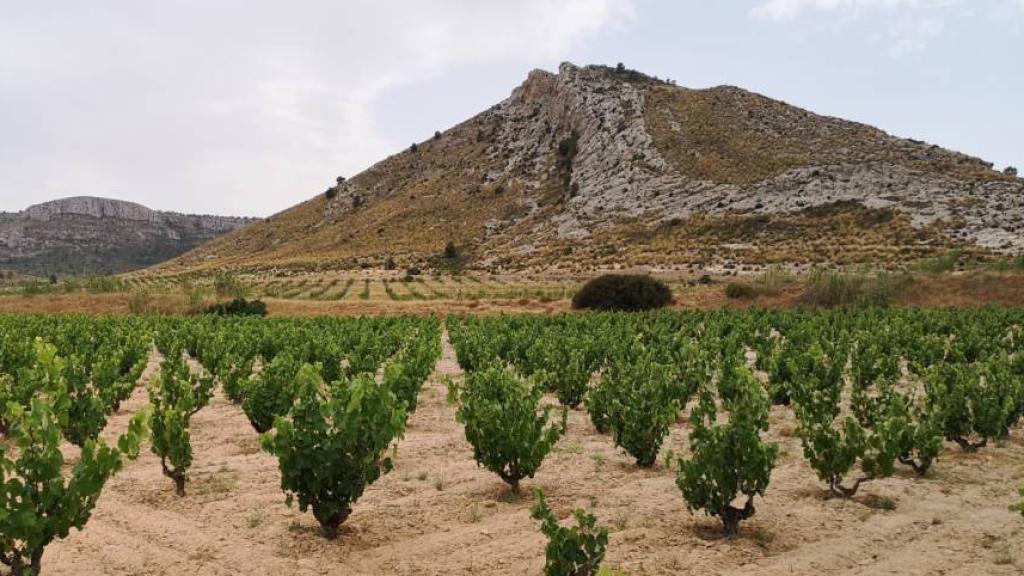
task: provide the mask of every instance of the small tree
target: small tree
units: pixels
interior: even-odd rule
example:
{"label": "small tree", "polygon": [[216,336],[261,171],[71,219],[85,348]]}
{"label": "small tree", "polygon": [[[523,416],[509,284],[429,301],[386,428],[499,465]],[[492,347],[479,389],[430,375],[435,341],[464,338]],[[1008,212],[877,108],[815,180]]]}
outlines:
{"label": "small tree", "polygon": [[536,488],[535,493],[537,501],[531,512],[531,518],[541,521],[541,530],[548,539],[548,543],[545,548],[545,576],[590,576],[597,574],[604,557],[608,542],[608,532],[606,527],[597,527],[595,516],[579,508],[574,511],[577,527],[571,528],[561,527],[547,504],[543,492]]}
{"label": "small tree", "polygon": [[456,416],[465,427],[466,438],[473,447],[476,463],[495,473],[509,484],[513,493],[518,494],[520,481],[524,478],[533,477],[546,456],[564,433],[566,428],[567,410],[563,409],[561,427],[550,423],[551,406],[539,407],[544,391],[517,378],[502,368],[492,367],[469,373],[464,388],[457,391],[460,404]]}
{"label": "small tree", "polygon": [[391,391],[377,384],[371,374],[360,374],[351,380],[325,384],[315,366],[304,365],[296,375],[297,399],[287,416],[278,416],[274,431],[264,434],[262,440],[263,449],[277,457],[281,474],[281,486],[289,506],[296,497],[302,513],[311,508],[327,539],[336,539],[340,525],[346,520],[367,486],[392,469],[392,462],[386,455],[387,449],[393,440],[401,435],[404,427],[405,411]]}
{"label": "small tree", "polygon": [[[754,497],[765,493],[778,450],[777,445],[764,443],[759,436],[768,429],[768,402],[760,385],[749,371],[742,371],[741,381],[733,383],[730,400],[722,399],[729,413],[729,423],[718,424],[714,398],[706,388],[701,391],[699,403],[691,415],[690,421],[694,428],[690,436],[692,456],[689,460],[680,459],[677,482],[690,510],[703,509],[707,515],[720,517],[726,534],[732,535],[737,532],[739,522],[755,515]],[[746,496],[743,508],[736,508],[731,503],[740,495]]]}

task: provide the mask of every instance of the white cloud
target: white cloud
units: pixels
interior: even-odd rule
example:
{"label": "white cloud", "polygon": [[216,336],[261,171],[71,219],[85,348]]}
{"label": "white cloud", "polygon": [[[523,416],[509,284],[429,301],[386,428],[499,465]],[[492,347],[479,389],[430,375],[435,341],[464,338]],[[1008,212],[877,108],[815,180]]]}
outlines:
{"label": "white cloud", "polygon": [[237,0],[139,3],[133,0],[35,3],[0,0],[0,127],[0,209],[18,209],[32,202],[69,194],[111,195],[133,199],[159,208],[262,215],[310,197],[339,174],[348,175],[402,147],[382,136],[376,115],[381,97],[466,65],[506,66],[523,72],[539,63],[563,58],[566,53],[633,17],[633,0],[528,0],[513,2],[470,0],[345,0],[307,0],[300,2]]}
{"label": "white cloud", "polygon": [[[903,9],[941,8],[963,4],[961,0],[763,0],[750,11],[755,17],[779,21],[791,20],[803,15],[808,12],[839,13],[850,15],[857,15],[869,10],[886,9],[884,10]],[[1024,0],[1013,0],[1023,2]]]}

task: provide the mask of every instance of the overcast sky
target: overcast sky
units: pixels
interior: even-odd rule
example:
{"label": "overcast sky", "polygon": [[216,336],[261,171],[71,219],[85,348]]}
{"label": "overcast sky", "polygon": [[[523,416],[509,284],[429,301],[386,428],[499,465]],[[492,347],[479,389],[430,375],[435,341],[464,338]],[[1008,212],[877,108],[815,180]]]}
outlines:
{"label": "overcast sky", "polygon": [[735,84],[822,113],[870,123],[898,135],[920,138],[1004,165],[1024,165],[1024,0],[412,0],[406,1],[258,0],[0,0],[0,210],[17,211],[33,203],[71,195],[109,196],[176,211],[265,216],[320,193],[338,175],[351,176],[379,160],[491,106],[507,96],[533,68],[555,69],[559,62],[625,64],[688,87]]}

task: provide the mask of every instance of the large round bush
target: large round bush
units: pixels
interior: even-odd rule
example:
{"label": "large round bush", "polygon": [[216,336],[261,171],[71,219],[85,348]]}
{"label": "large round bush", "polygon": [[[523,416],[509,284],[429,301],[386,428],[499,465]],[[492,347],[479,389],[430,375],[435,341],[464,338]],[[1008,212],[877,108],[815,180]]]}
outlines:
{"label": "large round bush", "polygon": [[609,274],[593,279],[583,286],[573,299],[572,305],[574,309],[637,311],[649,310],[666,306],[672,302],[672,292],[665,283],[655,278],[644,275]]}

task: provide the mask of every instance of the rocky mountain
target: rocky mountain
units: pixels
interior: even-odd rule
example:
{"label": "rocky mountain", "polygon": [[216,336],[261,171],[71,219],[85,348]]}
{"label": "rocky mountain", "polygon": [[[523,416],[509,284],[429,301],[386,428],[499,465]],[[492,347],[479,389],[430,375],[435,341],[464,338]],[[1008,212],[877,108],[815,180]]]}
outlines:
{"label": "rocky mountain", "polygon": [[72,197],[34,205],[16,213],[0,213],[0,268],[36,275],[80,275],[117,273],[152,265],[177,256],[203,243],[248,223],[251,219],[201,215],[192,215],[155,211],[135,203],[94,197]]}
{"label": "rocky mountain", "polygon": [[982,252],[1015,252],[1024,248],[1024,181],[979,159],[915,140],[899,138],[869,126],[820,115],[734,87],[690,90],[622,67],[564,65],[555,73],[536,70],[506,100],[467,121],[391,157],[303,203],[263,221],[231,233],[160,267],[165,272],[210,268],[349,268],[381,265],[389,255],[401,266],[428,263],[452,240],[470,266],[487,269],[592,268],[638,265],[667,268],[730,267],[771,263],[902,263],[953,247]]}

